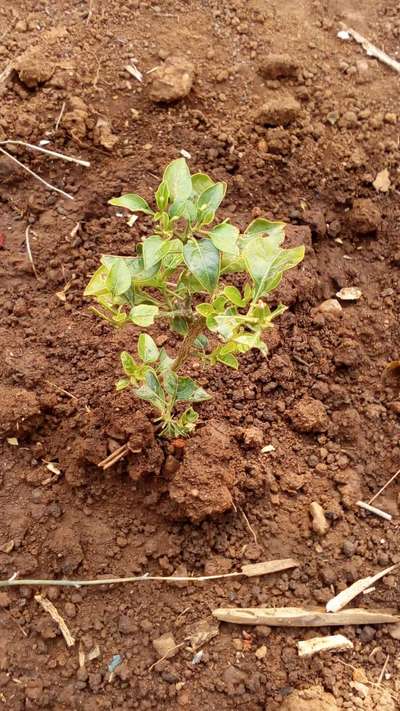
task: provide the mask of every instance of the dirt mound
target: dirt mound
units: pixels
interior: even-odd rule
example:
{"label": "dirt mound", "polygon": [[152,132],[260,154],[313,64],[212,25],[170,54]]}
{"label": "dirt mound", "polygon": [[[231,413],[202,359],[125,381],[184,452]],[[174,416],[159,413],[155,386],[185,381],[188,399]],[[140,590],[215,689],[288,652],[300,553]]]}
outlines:
{"label": "dirt mound", "polygon": [[231,492],[239,477],[238,467],[241,460],[239,448],[235,444],[231,428],[222,422],[209,422],[196,433],[189,441],[185,449],[182,463],[169,485],[169,494],[173,502],[177,502],[176,516],[181,517],[188,517],[192,522],[197,522],[212,514],[222,513],[232,508],[233,502]]}
{"label": "dirt mound", "polygon": [[1,384],[0,389],[0,437],[11,436],[17,437],[26,435],[37,428],[41,419],[40,405],[37,397],[34,393],[21,388],[8,387]]}

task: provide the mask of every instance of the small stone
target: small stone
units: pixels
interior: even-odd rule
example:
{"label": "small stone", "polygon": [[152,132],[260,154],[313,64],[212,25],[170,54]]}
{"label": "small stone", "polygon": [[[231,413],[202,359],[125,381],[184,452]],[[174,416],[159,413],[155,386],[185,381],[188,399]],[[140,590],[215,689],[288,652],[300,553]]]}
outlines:
{"label": "small stone", "polygon": [[66,602],[65,605],[65,613],[70,619],[75,618],[77,613],[76,608],[76,606],[71,602]]}
{"label": "small stone", "polygon": [[245,445],[250,448],[261,448],[263,444],[264,440],[264,434],[261,429],[254,426],[251,426],[243,430],[243,440]]}
{"label": "small stone", "polygon": [[270,627],[266,625],[256,625],[255,630],[257,636],[261,639],[267,638],[271,633],[272,631],[271,627]]}
{"label": "small stone", "polygon": [[262,61],[259,67],[259,73],[266,79],[293,78],[297,77],[298,67],[298,62],[286,54],[270,54]]}
{"label": "small stone", "polygon": [[304,397],[296,403],[289,414],[290,418],[295,429],[301,432],[321,432],[326,431],[328,424],[328,419],[325,406],[322,402],[313,398]]}
{"label": "small stone", "polygon": [[261,660],[265,658],[267,654],[267,649],[266,645],[262,645],[255,651],[255,655],[257,658],[257,659]]}
{"label": "small stone", "polygon": [[50,79],[54,73],[55,67],[46,59],[39,55],[27,52],[18,59],[15,66],[19,78],[22,83],[30,89],[35,88],[39,85],[44,83]]}
{"label": "small stone", "polygon": [[341,305],[337,299],[331,298],[333,299],[328,299],[324,301],[319,305],[318,310],[322,313],[331,316],[337,317],[342,315],[343,310]]}
{"label": "small stone", "polygon": [[119,619],[118,623],[118,627],[119,631],[123,634],[134,635],[137,631],[137,624],[133,618],[126,614],[122,614]]}
{"label": "small stone", "polygon": [[324,536],[329,530],[329,524],[325,516],[324,510],[321,505],[317,502],[312,502],[309,508],[312,519],[312,527],[315,533],[320,536]]}
{"label": "small stone", "polygon": [[276,99],[272,99],[264,104],[258,111],[256,117],[256,123],[267,126],[275,127],[282,126],[286,126],[294,122],[299,116],[301,109],[299,102],[291,96],[286,96]]}
{"label": "small stone", "polygon": [[0,608],[3,609],[9,607],[11,603],[11,599],[10,595],[6,592],[0,592]]}
{"label": "small stone", "polygon": [[361,631],[359,635],[360,640],[364,643],[372,642],[376,635],[376,630],[371,626],[366,626],[362,627]]}
{"label": "small stone", "polygon": [[388,112],[388,113],[385,114],[384,118],[384,122],[390,124],[394,125],[397,123],[398,119],[397,114]]}
{"label": "small stone", "polygon": [[346,557],[351,558],[354,554],[356,550],[356,546],[355,542],[349,539],[347,539],[343,542],[342,547],[342,551]]}
{"label": "small stone", "polygon": [[[353,681],[361,683],[365,683],[364,684],[369,682],[369,680],[365,672],[362,668],[361,668],[356,667],[353,671],[352,677]],[[389,629],[389,633],[392,627],[397,625],[390,625]],[[399,628],[400,628],[400,623],[398,624]]]}
{"label": "small stone", "polygon": [[175,648],[177,647],[176,642],[171,632],[168,632],[157,638],[152,641],[153,646],[160,658],[164,657],[169,658],[174,657],[178,650]]}
{"label": "small stone", "polygon": [[397,624],[389,625],[389,633],[392,638],[396,640],[400,640],[400,623],[395,623]]}
{"label": "small stone", "polygon": [[194,65],[186,59],[181,57],[169,57],[161,67],[152,74],[152,82],[150,92],[150,99],[157,103],[170,103],[186,97],[189,93],[192,87],[195,73]]}
{"label": "small stone", "polygon": [[379,208],[374,204],[372,200],[362,198],[354,200],[352,209],[349,213],[349,225],[354,232],[359,235],[368,235],[377,231],[381,222],[381,213]]}

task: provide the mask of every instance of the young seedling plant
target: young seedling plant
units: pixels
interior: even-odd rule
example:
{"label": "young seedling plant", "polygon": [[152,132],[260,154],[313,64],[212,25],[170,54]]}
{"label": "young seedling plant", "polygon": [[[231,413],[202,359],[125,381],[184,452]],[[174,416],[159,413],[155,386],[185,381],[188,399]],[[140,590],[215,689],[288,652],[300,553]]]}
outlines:
{"label": "young seedling plant", "polygon": [[[138,194],[127,194],[110,200],[111,205],[130,210],[133,214],[128,222],[132,225],[140,212],[152,217],[153,224],[152,233],[136,246],[136,253],[130,257],[102,255],[100,266],[90,280],[84,294],[96,300],[100,308],[92,309],[116,328],[132,323],[146,330],[161,318],[182,339],[175,357],[158,347],[149,333],[145,331],[139,334],[136,357],[125,351],[120,356],[125,376],[116,383],[117,391],[132,387],[137,397],[149,402],[157,410],[161,436],[169,438],[189,435],[195,427],[198,415],[191,405],[210,399],[210,395],[185,373],[185,367],[194,356],[212,368],[219,363],[234,369],[239,367],[238,355],[256,348],[266,356],[267,348],[262,334],[273,326],[273,320],[287,309],[281,304],[271,310],[264,298],[279,285],[285,271],[296,266],[304,257],[304,246],[282,249],[285,224],[262,218],[253,219],[243,233],[226,219],[218,223],[214,218],[226,192],[226,182],[215,182],[203,172],[191,175],[185,158],[179,158],[169,164],[155,193],[155,210]],[[236,272],[244,275],[240,289],[229,283]]]}

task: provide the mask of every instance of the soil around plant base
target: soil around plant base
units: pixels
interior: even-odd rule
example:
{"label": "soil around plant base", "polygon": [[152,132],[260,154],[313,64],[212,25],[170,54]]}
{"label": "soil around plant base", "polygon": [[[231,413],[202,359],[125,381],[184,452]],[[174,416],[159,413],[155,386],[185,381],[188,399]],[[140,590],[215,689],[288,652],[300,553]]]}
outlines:
{"label": "soil around plant base", "polygon": [[[399,358],[398,77],[355,44],[336,37],[342,21],[396,57],[400,21],[397,3],[266,2],[262,0],[74,1],[0,0],[0,138],[26,141],[90,161],[90,168],[55,160],[17,145],[8,147],[15,157],[75,200],[51,192],[2,154],[0,158],[0,577],[81,578],[151,574],[211,575],[239,570],[243,564],[290,556],[300,561],[299,568],[262,578],[227,578],[215,582],[166,585],[158,582],[96,588],[47,588],[40,591],[59,609],[77,643],[69,649],[55,624],[34,598],[35,590],[25,587],[0,592],[0,706],[13,711],[42,708],[56,711],[201,708],[253,711],[278,711],[303,706],[394,711],[398,705],[398,634],[394,628],[365,626],[337,629],[355,645],[351,652],[299,659],[296,643],[310,631],[221,624],[196,663],[186,636],[217,607],[320,606],[355,580],[398,562],[399,483],[395,481],[375,503],[393,516],[392,524],[358,509],[357,499],[369,500],[399,467],[400,395],[396,382],[380,379],[386,364]],[[258,214],[288,222],[287,243],[307,245],[303,265],[287,274],[271,303],[282,300],[289,308],[267,337],[270,355],[247,354],[237,372],[220,367],[209,373],[194,361],[188,370],[214,397],[199,407],[200,427],[182,449],[155,439],[151,411],[127,392],[115,393],[120,350],[135,351],[138,329],[113,331],[91,314],[81,294],[102,253],[129,255],[150,226],[144,216],[132,229],[107,200],[131,190],[150,198],[164,167],[183,150],[191,153],[190,166],[229,183],[221,214],[243,229]],[[398,608],[398,575],[394,571],[354,604],[371,608]],[[166,101],[152,100],[152,76],[158,66],[157,81],[175,81]],[[388,654],[383,686],[362,700],[356,680],[377,681]],[[126,442],[133,451],[105,472],[96,465]],[[164,634],[182,646],[152,669]],[[173,354],[178,342],[162,327],[151,334]],[[321,505],[326,519],[318,534],[309,511],[312,501]],[[335,296],[341,288],[361,288],[362,297],[349,303]],[[391,186],[384,193],[373,187],[376,175],[387,167]],[[142,83],[124,68],[132,61],[143,74]],[[27,226],[34,269],[26,256]],[[110,678],[109,664],[121,661]]]}

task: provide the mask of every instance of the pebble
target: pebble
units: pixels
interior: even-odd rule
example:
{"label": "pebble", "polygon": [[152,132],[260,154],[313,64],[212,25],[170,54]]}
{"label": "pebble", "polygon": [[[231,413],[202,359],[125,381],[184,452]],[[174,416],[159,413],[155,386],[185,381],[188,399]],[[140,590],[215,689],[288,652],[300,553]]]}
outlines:
{"label": "pebble", "polygon": [[190,92],[193,83],[195,71],[194,65],[183,57],[169,57],[162,66],[157,69],[151,76],[150,99],[156,103],[170,103],[187,96]]}
{"label": "pebble", "polygon": [[261,660],[265,658],[267,654],[267,649],[266,645],[262,645],[255,651],[255,655],[257,658],[257,659]]}
{"label": "pebble", "polygon": [[332,316],[337,317],[342,315],[343,308],[337,299],[332,298],[324,301],[319,305],[318,309],[321,313]]}
{"label": "pebble", "polygon": [[163,657],[170,658],[174,656],[177,652],[176,646],[176,642],[171,632],[168,632],[157,638],[152,640],[153,646],[160,658]]}
{"label": "pebble", "polygon": [[309,509],[312,519],[312,526],[313,530],[317,535],[322,536],[326,535],[330,528],[329,523],[325,516],[325,513],[322,507],[319,503],[314,501],[310,505]]}

